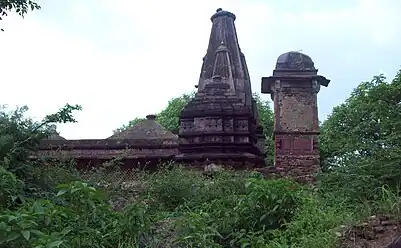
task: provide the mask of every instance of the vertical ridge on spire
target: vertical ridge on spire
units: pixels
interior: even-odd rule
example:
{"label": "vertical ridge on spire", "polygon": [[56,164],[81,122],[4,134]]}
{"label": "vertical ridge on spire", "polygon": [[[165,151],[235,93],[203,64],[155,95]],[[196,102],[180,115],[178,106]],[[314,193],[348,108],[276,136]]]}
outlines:
{"label": "vertical ridge on spire", "polygon": [[220,45],[217,49],[215,53],[215,57],[213,69],[212,78],[219,77],[229,79],[227,78],[232,78],[232,72],[230,58],[229,52],[227,48],[222,41]]}

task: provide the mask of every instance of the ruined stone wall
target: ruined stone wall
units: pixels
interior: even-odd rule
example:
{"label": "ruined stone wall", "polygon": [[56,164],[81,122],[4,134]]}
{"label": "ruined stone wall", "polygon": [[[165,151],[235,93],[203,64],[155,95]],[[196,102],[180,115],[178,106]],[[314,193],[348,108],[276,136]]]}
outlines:
{"label": "ruined stone wall", "polygon": [[281,81],[279,90],[276,94],[275,105],[277,104],[276,123],[276,131],[283,132],[318,132],[319,128],[318,124],[317,107],[317,97],[315,92],[313,92],[312,83],[293,84],[284,82]]}
{"label": "ruined stone wall", "polygon": [[314,180],[314,175],[320,170],[320,158],[318,148],[318,135],[319,131],[317,105],[317,93],[314,89],[311,81],[305,80],[306,81],[286,82],[280,82],[276,87],[276,91],[274,96],[275,112],[275,161],[276,173],[282,176],[287,176],[301,182],[309,182]]}
{"label": "ruined stone wall", "polygon": [[276,158],[276,166],[272,167],[268,167],[256,170],[264,174],[269,179],[288,177],[300,183],[314,184],[315,180],[315,174],[320,171],[319,161],[317,157],[313,155],[284,155]]}

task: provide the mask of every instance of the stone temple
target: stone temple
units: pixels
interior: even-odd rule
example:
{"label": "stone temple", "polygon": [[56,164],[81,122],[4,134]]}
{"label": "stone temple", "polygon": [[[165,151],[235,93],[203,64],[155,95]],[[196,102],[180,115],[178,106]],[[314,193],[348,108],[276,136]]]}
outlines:
{"label": "stone temple", "polygon": [[206,55],[203,60],[200,76],[195,97],[183,110],[180,117],[179,144],[179,149],[181,153],[177,158],[184,161],[200,161],[206,159],[220,163],[247,163],[257,165],[263,164],[264,154],[264,139],[256,108],[256,104],[252,97],[251,83],[245,57],[240,48],[234,22],[237,17],[232,13],[220,9],[211,17],[212,28]]}
{"label": "stone temple", "polygon": [[[140,164],[157,164],[164,161],[174,161],[189,165],[202,165],[212,163],[240,168],[245,167],[263,167],[265,156],[265,141],[260,123],[255,101],[252,97],[251,83],[245,57],[240,48],[235,25],[236,16],[230,12],[219,9],[211,18],[212,26],[209,42],[202,66],[195,96],[181,112],[179,134],[175,135],[157,123],[154,115],[148,115],[146,119],[129,128],[106,139],[78,140],[67,140],[58,135],[56,132],[41,142],[39,156],[55,158],[75,158],[80,168],[89,165],[96,166],[106,161],[119,157],[127,168]],[[269,171],[284,176],[288,175],[307,180],[319,169],[319,156],[317,139],[319,132],[317,104],[317,95],[321,85],[328,86],[329,80],[317,74],[314,63],[310,57],[299,52],[287,52],[278,57],[273,76],[262,78],[262,93],[270,94],[274,104],[275,121],[274,128],[275,152],[275,167]]]}

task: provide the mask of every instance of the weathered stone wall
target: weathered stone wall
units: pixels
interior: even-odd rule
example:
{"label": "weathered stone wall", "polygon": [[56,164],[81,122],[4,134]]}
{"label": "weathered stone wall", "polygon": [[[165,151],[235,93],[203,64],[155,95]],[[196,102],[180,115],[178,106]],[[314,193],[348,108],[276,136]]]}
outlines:
{"label": "weathered stone wall", "polygon": [[273,85],[275,118],[275,169],[271,169],[270,173],[281,176],[293,178],[300,182],[314,182],[315,174],[319,171],[320,165],[320,158],[318,148],[318,135],[319,131],[317,105],[317,92],[313,86],[313,80],[304,79],[306,80],[282,81],[278,81]]}
{"label": "weathered stone wall", "polygon": [[300,183],[305,184],[313,184],[315,181],[317,172],[320,172],[319,158],[315,156],[301,156],[288,155],[284,156],[280,156],[275,158],[277,164],[273,167],[269,167],[258,169],[257,170],[266,176],[266,178],[274,179],[275,178],[290,178]]}
{"label": "weathered stone wall", "polygon": [[276,157],[276,169],[280,176],[289,177],[301,183],[311,183],[315,181],[315,176],[320,170],[319,160],[319,156],[313,155],[284,155]]}
{"label": "weathered stone wall", "polygon": [[279,120],[279,131],[288,132],[310,132],[317,131],[318,125],[315,108],[316,108],[316,95],[311,88],[307,88],[289,87],[282,86],[279,94],[277,94],[277,98]]}
{"label": "weathered stone wall", "polygon": [[310,182],[314,181],[315,174],[319,171],[320,165],[320,161],[319,151],[317,145],[317,135],[309,134],[275,134],[275,165],[280,175],[291,177],[300,182]]}

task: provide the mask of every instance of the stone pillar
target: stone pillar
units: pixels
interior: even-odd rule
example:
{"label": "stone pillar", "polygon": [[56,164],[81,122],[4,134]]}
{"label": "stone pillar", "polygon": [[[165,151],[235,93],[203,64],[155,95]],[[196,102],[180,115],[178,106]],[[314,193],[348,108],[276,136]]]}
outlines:
{"label": "stone pillar", "polygon": [[274,125],[275,155],[274,161],[276,169],[282,175],[291,177],[300,182],[310,182],[314,180],[314,176],[320,169],[320,159],[318,147],[319,123],[318,119],[317,96],[321,85],[328,86],[329,80],[322,76],[318,76],[313,62],[309,56],[298,52],[290,52],[284,54],[279,57],[272,77],[262,78],[262,93],[270,93],[274,103],[274,112],[275,116]]}

